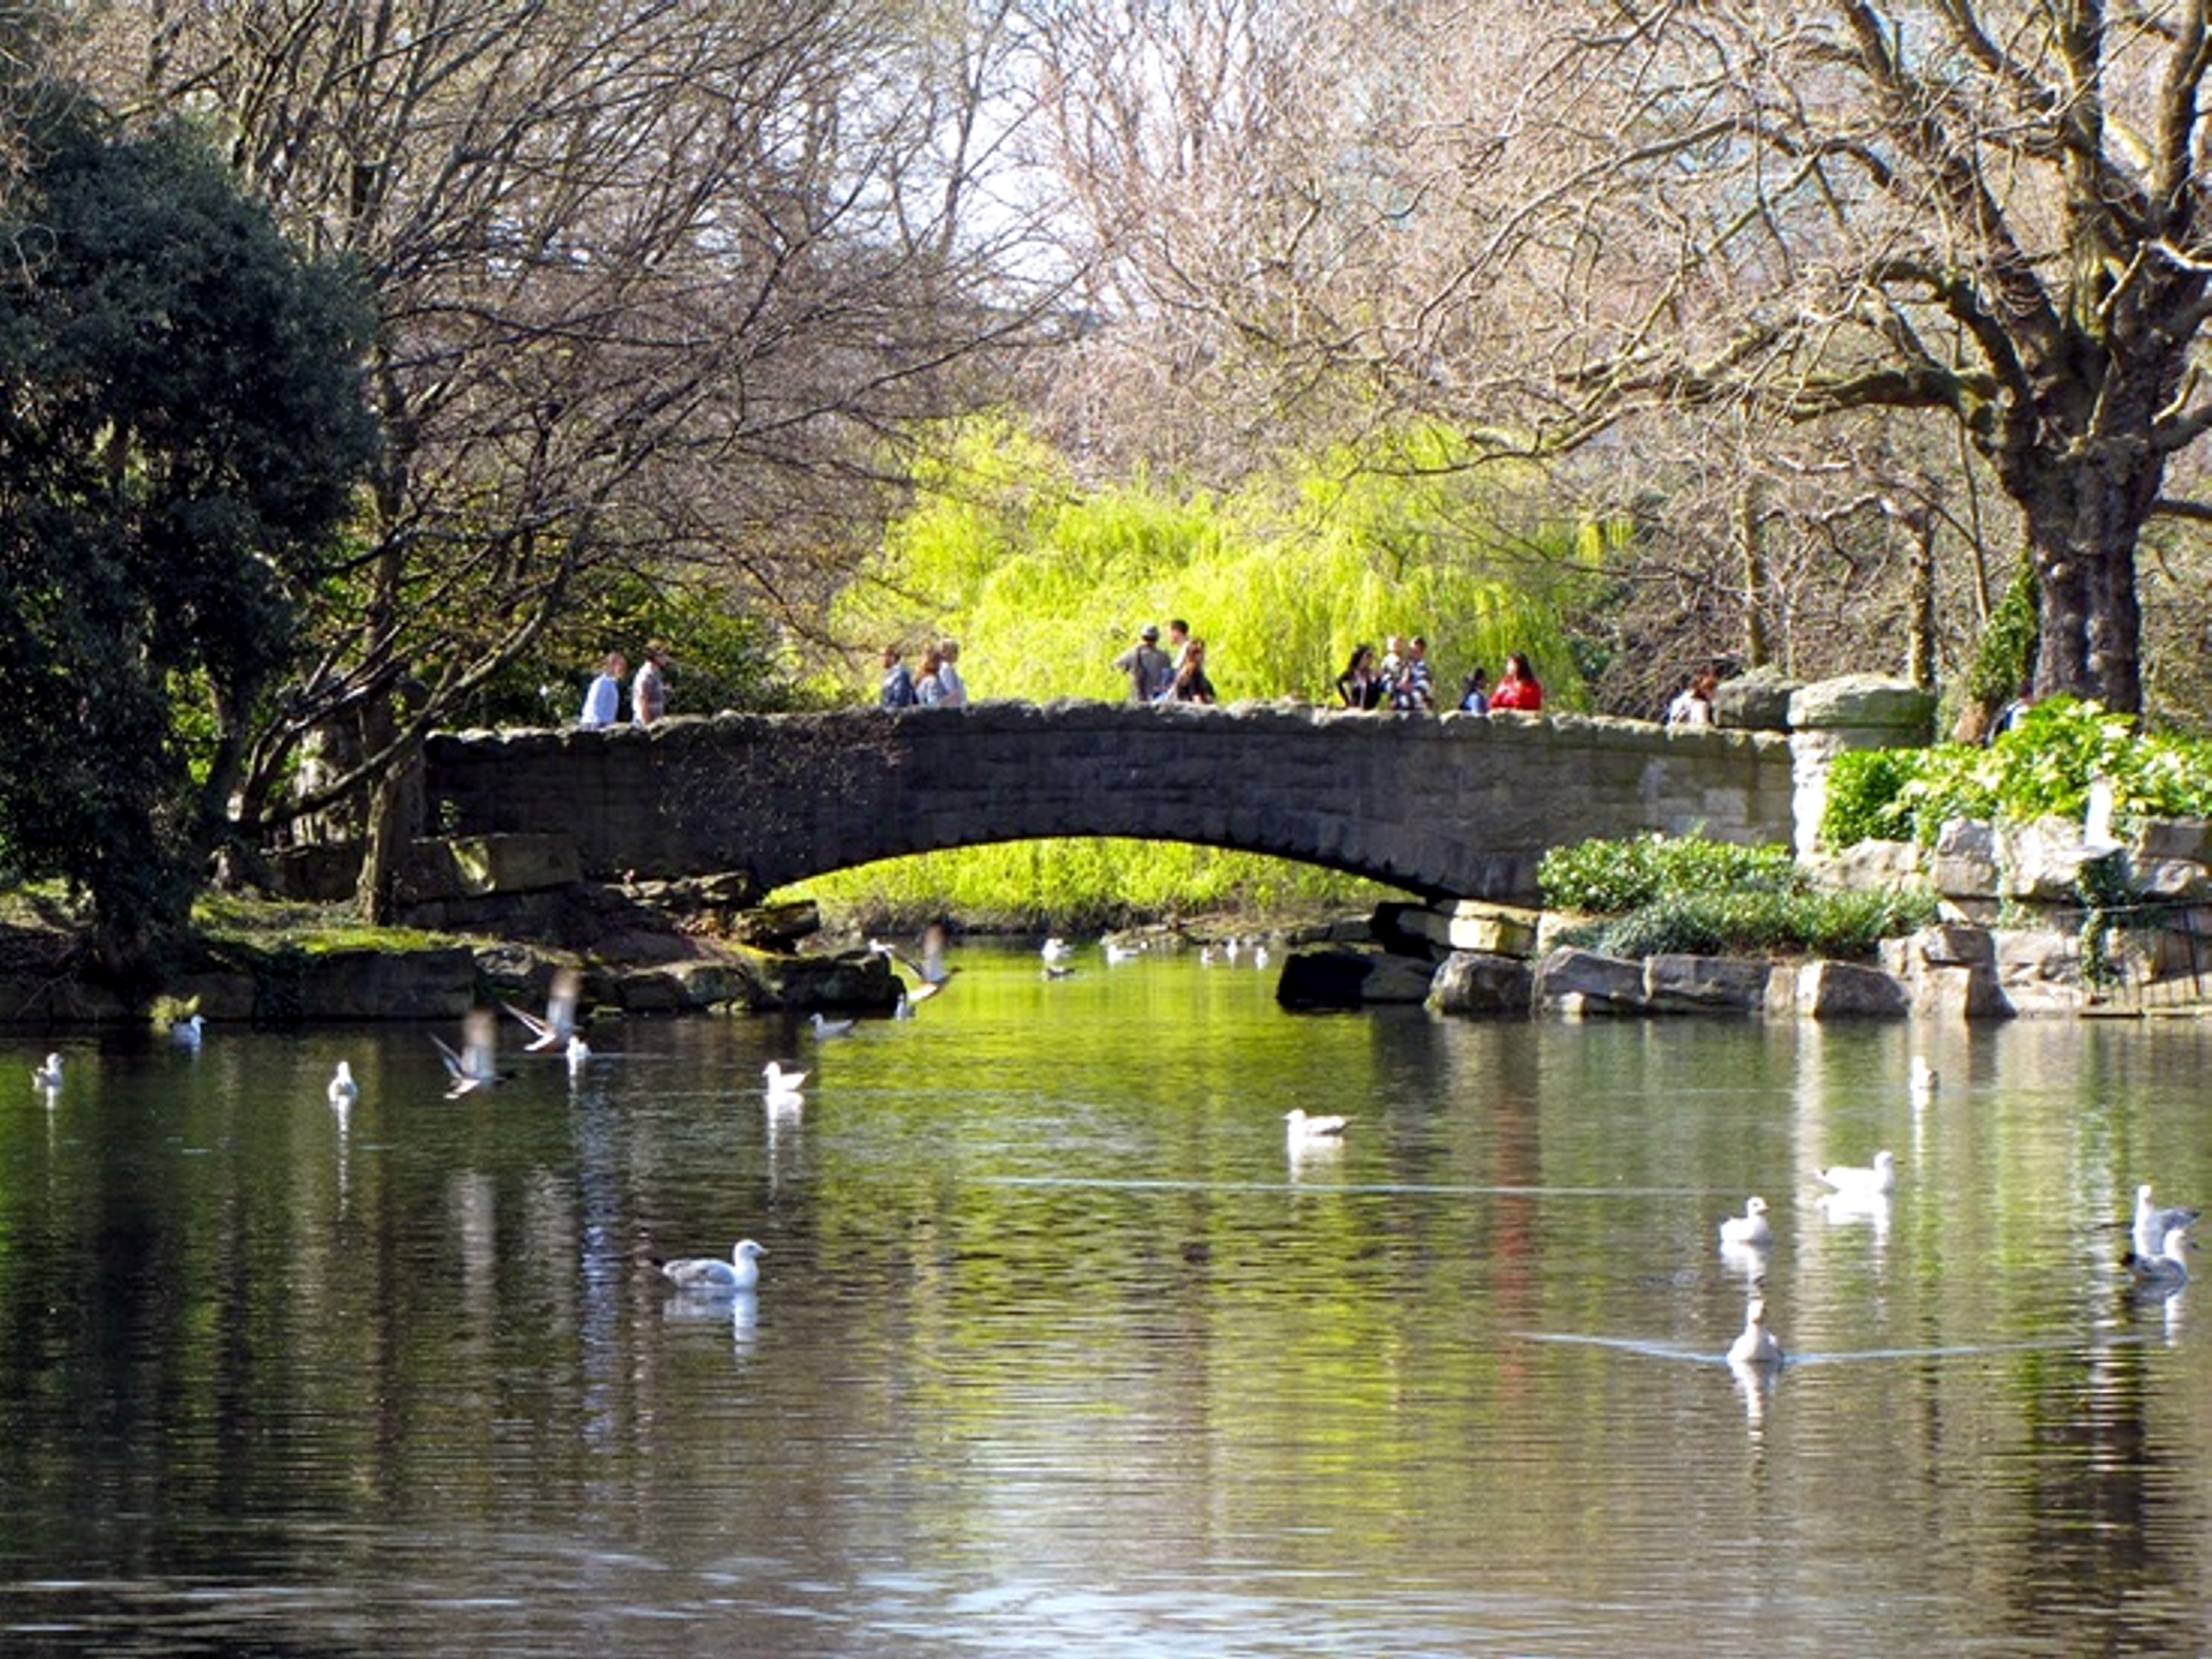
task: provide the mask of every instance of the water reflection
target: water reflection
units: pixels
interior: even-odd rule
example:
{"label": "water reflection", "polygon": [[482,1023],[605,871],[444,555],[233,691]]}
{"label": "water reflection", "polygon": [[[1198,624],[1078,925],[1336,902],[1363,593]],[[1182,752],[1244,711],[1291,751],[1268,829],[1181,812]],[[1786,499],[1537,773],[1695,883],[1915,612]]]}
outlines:
{"label": "water reflection", "polygon": [[[778,1021],[636,1022],[600,1032],[580,1073],[559,1054],[518,1054],[507,1086],[454,1101],[422,1032],[211,1036],[198,1061],[142,1041],[72,1047],[60,1100],[0,1096],[0,1486],[9,1652],[287,1650],[834,1653],[1579,1651],[1864,1653],[1918,1643],[2011,1655],[2198,1644],[2212,1440],[2185,1299],[2130,1294],[2118,1224],[2144,1170],[2179,1197],[2212,1191],[2212,1154],[2196,1129],[2207,1038],[2186,1028],[2041,1027],[1976,1032],[1715,1024],[1550,1026],[1280,1015],[1267,975],[1154,957],[1048,982],[1032,957],[970,955],[951,993],[806,1054],[804,1106],[771,1107],[761,1069],[804,1041]],[[672,1295],[649,1258],[744,1235],[768,1247],[761,1289],[740,1299]],[[1909,1150],[1880,1215],[1824,1206],[1810,1172],[1890,1144]],[[1746,1370],[1723,1363],[1751,1294],[1765,1297],[1790,1363]],[[1716,1221],[1756,1191],[1768,1198],[1773,1242],[1749,1260],[1716,1249]],[[1350,1114],[1341,1144],[1286,1145],[1289,1110]],[[349,1110],[324,1094],[341,1048],[363,1084]],[[1916,1052],[1943,1076],[1925,1101],[1908,1086]]]}

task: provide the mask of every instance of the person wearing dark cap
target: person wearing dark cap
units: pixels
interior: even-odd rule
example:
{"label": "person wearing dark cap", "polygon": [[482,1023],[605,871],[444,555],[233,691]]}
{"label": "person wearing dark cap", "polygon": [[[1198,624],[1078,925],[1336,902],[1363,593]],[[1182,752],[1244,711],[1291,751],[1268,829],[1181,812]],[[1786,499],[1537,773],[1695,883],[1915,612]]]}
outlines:
{"label": "person wearing dark cap", "polygon": [[1160,699],[1172,686],[1173,662],[1158,646],[1159,630],[1156,624],[1146,623],[1139,632],[1138,643],[1114,660],[1113,667],[1129,677],[1131,702],[1148,703]]}

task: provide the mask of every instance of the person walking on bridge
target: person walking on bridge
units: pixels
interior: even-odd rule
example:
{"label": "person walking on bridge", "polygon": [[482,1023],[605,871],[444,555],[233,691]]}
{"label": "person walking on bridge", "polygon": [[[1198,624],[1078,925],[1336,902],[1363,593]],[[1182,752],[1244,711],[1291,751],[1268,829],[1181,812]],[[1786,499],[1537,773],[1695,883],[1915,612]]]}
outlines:
{"label": "person walking on bridge", "polygon": [[1114,660],[1113,667],[1129,677],[1130,702],[1148,703],[1159,700],[1171,687],[1174,672],[1172,660],[1158,646],[1159,630],[1157,625],[1148,623],[1140,629],[1138,643]]}

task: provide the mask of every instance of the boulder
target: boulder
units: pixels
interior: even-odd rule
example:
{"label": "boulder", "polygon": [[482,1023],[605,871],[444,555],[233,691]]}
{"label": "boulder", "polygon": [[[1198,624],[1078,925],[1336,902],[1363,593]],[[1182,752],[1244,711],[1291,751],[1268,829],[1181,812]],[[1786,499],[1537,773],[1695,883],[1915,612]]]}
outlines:
{"label": "boulder", "polygon": [[1376,957],[1372,968],[1361,987],[1362,1002],[1366,1005],[1422,1005],[1428,1000],[1437,968],[1427,959],[1386,954]]}
{"label": "boulder", "polygon": [[1822,959],[1804,963],[1796,972],[1796,1004],[1799,1013],[1817,1019],[1883,1018],[1904,1018],[1911,1012],[1911,998],[1902,981],[1881,969],[1863,964]]}
{"label": "boulder", "polygon": [[1639,961],[1611,957],[1576,946],[1556,951],[1538,963],[1532,994],[1538,1007],[1571,1014],[1640,1014],[1646,1012],[1644,964]]}
{"label": "boulder", "polygon": [[1453,1015],[1521,1017],[1528,1014],[1532,1005],[1534,971],[1525,958],[1473,951],[1455,951],[1435,971],[1427,1004],[1436,1012]]}
{"label": "boulder", "polygon": [[1772,967],[1767,961],[1679,954],[1661,954],[1647,958],[1644,966],[1644,993],[1649,1008],[1655,1012],[1758,1014],[1765,1009]]}
{"label": "boulder", "polygon": [[1931,880],[1938,893],[1950,898],[1995,900],[2001,894],[1997,840],[1993,826],[1986,821],[1964,818],[1946,819],[1938,831],[1931,868]]}
{"label": "boulder", "polygon": [[1340,946],[1294,951],[1285,960],[1276,986],[1276,999],[1279,1006],[1292,1010],[1352,1009],[1364,1005],[1365,986],[1379,959],[1378,952]]}
{"label": "boulder", "polygon": [[2034,902],[2064,904],[2079,902],[2079,879],[2085,866],[2114,854],[2109,847],[2088,843],[2080,825],[2070,820],[2049,816],[2023,824],[2004,823],[1997,830],[2001,896]]}

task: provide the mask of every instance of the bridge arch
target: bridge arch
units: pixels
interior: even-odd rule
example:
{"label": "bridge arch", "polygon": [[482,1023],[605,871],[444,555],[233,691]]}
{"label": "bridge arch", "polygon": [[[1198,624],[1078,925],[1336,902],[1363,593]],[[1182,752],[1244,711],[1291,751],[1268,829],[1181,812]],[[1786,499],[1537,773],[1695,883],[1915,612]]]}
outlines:
{"label": "bridge arch", "polygon": [[1533,899],[1536,862],[1552,845],[1656,830],[1752,843],[1792,841],[1790,745],[1784,735],[1568,715],[1380,715],[1286,705],[1140,707],[1066,701],[979,703],[967,708],[672,719],[651,728],[438,733],[425,746],[425,833],[565,833],[590,878],[742,874],[758,892],[888,857],[1036,837],[1105,836],[1187,842],[1314,863],[1435,898]]}

